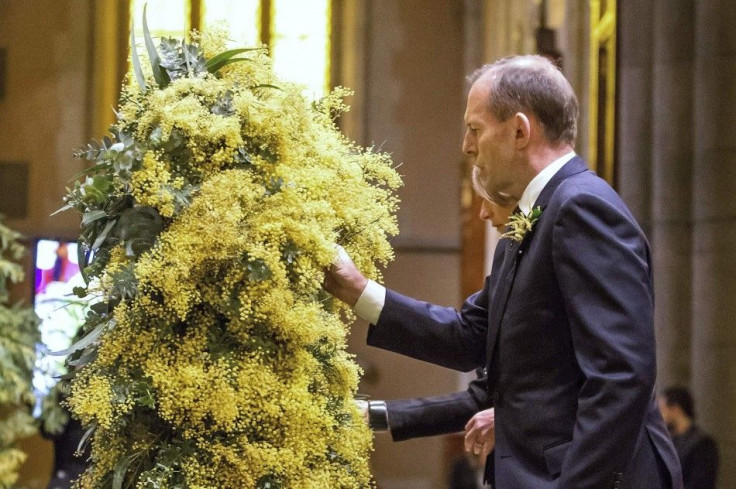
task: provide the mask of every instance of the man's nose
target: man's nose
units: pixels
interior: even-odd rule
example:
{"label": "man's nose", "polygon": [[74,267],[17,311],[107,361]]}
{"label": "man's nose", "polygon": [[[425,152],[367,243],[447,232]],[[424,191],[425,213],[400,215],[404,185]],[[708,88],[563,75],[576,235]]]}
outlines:
{"label": "man's nose", "polygon": [[468,132],[467,131],[464,137],[462,146],[462,150],[464,154],[469,156],[475,154],[474,145]]}

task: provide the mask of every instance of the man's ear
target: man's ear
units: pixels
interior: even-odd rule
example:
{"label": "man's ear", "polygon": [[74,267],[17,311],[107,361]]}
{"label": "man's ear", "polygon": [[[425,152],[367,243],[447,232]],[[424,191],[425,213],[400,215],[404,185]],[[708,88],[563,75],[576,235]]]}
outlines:
{"label": "man's ear", "polygon": [[516,149],[523,149],[528,145],[531,137],[531,121],[523,112],[519,112],[514,115],[514,123],[515,135]]}

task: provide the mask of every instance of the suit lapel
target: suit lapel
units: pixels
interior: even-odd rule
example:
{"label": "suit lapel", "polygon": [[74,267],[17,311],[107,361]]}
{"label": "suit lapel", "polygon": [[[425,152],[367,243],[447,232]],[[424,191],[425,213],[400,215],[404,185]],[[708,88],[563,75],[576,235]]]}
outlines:
{"label": "suit lapel", "polygon": [[[493,356],[506,306],[516,273],[517,259],[521,246],[533,237],[533,231],[520,242],[506,239],[506,243],[500,242],[507,247],[500,272],[499,281],[494,293],[490,300],[489,321],[488,326],[487,361],[488,365],[492,364]],[[575,156],[556,173],[543,189],[536,201],[534,207],[546,207],[559,184],[567,178],[589,169],[580,157]],[[544,213],[540,218],[544,219]]]}

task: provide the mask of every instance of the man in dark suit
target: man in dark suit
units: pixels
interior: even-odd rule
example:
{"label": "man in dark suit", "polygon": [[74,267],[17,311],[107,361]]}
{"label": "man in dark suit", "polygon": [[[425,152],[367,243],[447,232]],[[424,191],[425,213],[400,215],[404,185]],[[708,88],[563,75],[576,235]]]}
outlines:
{"label": "man in dark suit", "polygon": [[534,55],[505,59],[482,68],[472,76],[465,117],[467,129],[462,148],[475,165],[477,176],[488,196],[499,203],[511,198],[519,202],[520,214],[512,219],[513,236],[500,244],[495,255],[503,263],[486,281],[484,289],[467,299],[460,311],[413,300],[365,279],[348,258],[341,257],[326,276],[325,289],[356,308],[357,313],[370,321],[368,344],[458,370],[469,370],[485,363],[488,373],[485,407],[495,407],[495,475],[491,475],[496,489],[682,489],[679,462],[654,398],[655,356],[651,259],[645,236],[618,195],[573,152],[578,112],[577,101],[569,83],[548,60]]}
{"label": "man in dark suit", "polygon": [[712,437],[699,428],[695,421],[695,412],[693,399],[688,389],[673,386],[665,389],[659,399],[659,404],[663,417],[672,437],[674,445],[680,459],[685,489],[716,489],[719,460],[718,446]]}

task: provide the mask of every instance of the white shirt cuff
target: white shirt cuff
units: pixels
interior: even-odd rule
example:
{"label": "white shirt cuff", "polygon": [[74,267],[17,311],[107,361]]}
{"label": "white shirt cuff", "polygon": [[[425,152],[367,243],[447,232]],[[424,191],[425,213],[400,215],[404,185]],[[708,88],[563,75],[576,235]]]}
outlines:
{"label": "white shirt cuff", "polygon": [[386,288],[372,280],[369,280],[364,290],[355,305],[354,310],[357,315],[371,324],[376,324],[379,318],[385,303],[386,292]]}

